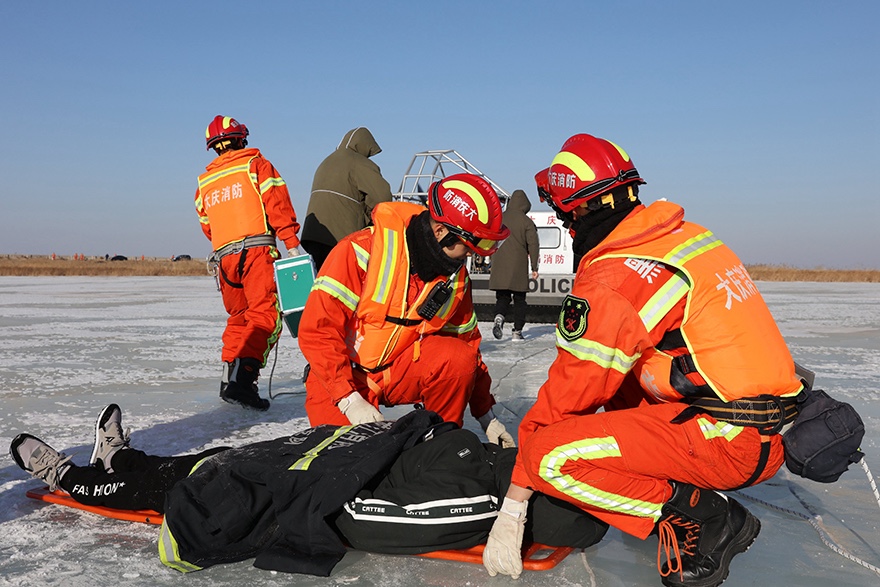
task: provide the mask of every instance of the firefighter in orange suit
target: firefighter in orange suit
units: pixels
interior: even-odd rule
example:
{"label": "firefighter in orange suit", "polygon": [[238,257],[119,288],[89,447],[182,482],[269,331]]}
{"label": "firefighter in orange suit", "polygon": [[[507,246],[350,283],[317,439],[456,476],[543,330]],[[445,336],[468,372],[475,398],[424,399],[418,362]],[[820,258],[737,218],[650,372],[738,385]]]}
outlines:
{"label": "firefighter in orange suit", "polygon": [[372,214],[373,226],[345,237],[332,249],[317,277],[303,313],[299,334],[300,348],[311,367],[306,380],[306,410],[312,427],[323,424],[343,425],[382,420],[379,405],[421,404],[447,420],[461,425],[467,405],[491,441],[513,447],[513,438],[493,414],[494,399],[490,393],[491,380],[479,350],[481,338],[472,302],[470,281],[464,263],[470,254],[491,255],[510,232],[501,222],[502,210],[495,190],[482,178],[469,174],[455,174],[430,185],[428,209],[416,204],[402,202],[378,203]]}
{"label": "firefighter in orange suit", "polygon": [[520,451],[510,487],[482,557],[488,572],[519,576],[523,518],[527,499],[535,491],[562,498],[627,533],[643,539],[656,532],[660,539],[658,565],[664,585],[716,586],[727,577],[731,557],[747,549],[759,532],[761,522],[739,503],[717,492],[759,483],[773,476],[784,461],[780,429],[796,415],[795,397],[802,389],[791,355],[763,299],[738,257],[709,230],[684,220],[681,206],[662,200],[645,207],[638,199],[638,185],[644,183],[626,152],[612,142],[581,133],[570,138],[549,167],[549,191],[555,209],[568,216],[574,235],[573,249],[582,255],[572,290],[563,303],[557,325],[557,356],[531,410],[524,416],[519,429]]}
{"label": "firefighter in orange suit", "polygon": [[281,330],[281,322],[274,278],[274,261],[280,257],[275,237],[282,239],[290,256],[299,255],[298,224],[285,182],[271,163],[255,148],[247,148],[248,129],[233,118],[217,115],[206,129],[207,148],[215,151],[217,156],[199,177],[195,205],[203,232],[212,243],[213,252],[209,260],[214,269],[228,317],[223,336],[222,360],[224,364],[219,396],[225,401],[260,410],[268,409],[269,401],[259,396],[256,380]]}

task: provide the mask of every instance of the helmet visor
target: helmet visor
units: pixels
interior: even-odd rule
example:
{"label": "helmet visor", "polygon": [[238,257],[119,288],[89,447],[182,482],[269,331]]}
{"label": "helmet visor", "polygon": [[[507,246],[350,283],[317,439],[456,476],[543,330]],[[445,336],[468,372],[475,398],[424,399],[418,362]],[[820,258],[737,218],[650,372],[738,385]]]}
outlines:
{"label": "helmet visor", "polygon": [[496,252],[505,239],[488,239],[469,233],[458,227],[448,224],[444,224],[447,230],[459,238],[469,248],[476,253],[483,256],[489,256]]}

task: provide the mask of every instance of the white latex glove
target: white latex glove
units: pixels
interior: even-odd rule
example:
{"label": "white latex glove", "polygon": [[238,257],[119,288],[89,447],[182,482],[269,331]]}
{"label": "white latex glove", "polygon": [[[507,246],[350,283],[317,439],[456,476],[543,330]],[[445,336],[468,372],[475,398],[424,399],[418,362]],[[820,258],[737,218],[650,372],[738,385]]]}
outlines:
{"label": "white latex glove", "polygon": [[302,255],[298,247],[294,247],[290,249],[288,249],[288,257],[294,257]]}
{"label": "white latex glove", "polygon": [[507,432],[506,427],[494,416],[494,411],[490,408],[489,412],[477,419],[486,435],[489,442],[500,445],[503,448],[516,448],[515,442],[511,434]]}
{"label": "white latex glove", "polygon": [[483,564],[490,576],[494,577],[499,573],[509,576],[514,579],[520,578],[523,568],[521,550],[525,523],[526,519],[527,501],[517,501],[505,496],[502,506],[490,532],[487,543],[483,552]]}
{"label": "white latex glove", "polygon": [[371,422],[384,421],[382,414],[371,404],[364,399],[356,390],[341,400],[337,405],[340,410],[349,420],[354,425]]}

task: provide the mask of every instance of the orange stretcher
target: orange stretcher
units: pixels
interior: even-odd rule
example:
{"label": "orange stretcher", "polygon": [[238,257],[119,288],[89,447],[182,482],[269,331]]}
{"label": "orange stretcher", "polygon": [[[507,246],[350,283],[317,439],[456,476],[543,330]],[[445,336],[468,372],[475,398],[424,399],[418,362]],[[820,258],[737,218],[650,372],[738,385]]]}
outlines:
{"label": "orange stretcher", "polygon": [[61,505],[115,519],[159,525],[163,524],[163,515],[152,510],[121,510],[97,506],[86,505],[78,502],[66,492],[59,490],[52,492],[46,487],[36,489],[26,491],[27,497],[38,500]]}
{"label": "orange stretcher", "polygon": [[[63,490],[49,491],[48,487],[28,490],[26,494],[29,498],[85,511],[113,519],[159,525],[163,523],[163,515],[152,510],[122,510],[98,506],[86,505],[78,502]],[[551,569],[558,565],[573,549],[569,547],[554,547],[533,543],[523,549],[523,569],[538,571]],[[485,545],[481,544],[467,549],[443,550],[420,554],[421,557],[477,564],[482,564],[482,553]]]}

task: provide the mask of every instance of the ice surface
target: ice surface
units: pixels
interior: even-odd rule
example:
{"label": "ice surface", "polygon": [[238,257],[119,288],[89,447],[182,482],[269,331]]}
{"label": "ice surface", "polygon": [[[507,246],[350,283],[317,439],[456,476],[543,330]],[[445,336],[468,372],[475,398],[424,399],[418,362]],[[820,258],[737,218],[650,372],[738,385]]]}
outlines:
{"label": "ice surface", "polygon": [[[235,445],[279,436],[306,427],[301,376],[305,363],[293,338],[284,333],[272,377],[273,406],[266,414],[246,411],[218,400],[220,334],[226,317],[211,278],[0,277],[0,444],[6,448],[14,435],[24,430],[43,438],[81,463],[89,459],[95,416],[110,401],[122,405],[126,425],[133,426],[132,443],[160,454],[175,454],[217,445]],[[504,577],[489,578],[481,566],[431,560],[350,552],[329,578],[270,573],[253,568],[249,561],[182,575],[161,565],[156,550],[157,527],[110,520],[25,498],[25,490],[42,485],[16,467],[4,448],[0,461],[0,586],[186,585],[199,586],[280,585],[315,586],[465,586],[514,584]],[[880,284],[759,283],[759,287],[775,315],[797,361],[817,371],[817,385],[854,404],[865,420],[867,432],[863,446],[869,466],[880,472]],[[806,520],[745,501],[764,523],[760,537],[748,552],[735,558],[727,585],[878,585],[878,575],[829,550]],[[861,469],[855,466],[836,484],[824,485],[791,477],[784,469],[769,483],[742,492],[782,507],[804,513],[789,484],[818,512],[837,543],[873,565],[880,565],[880,510]],[[641,541],[612,530],[598,546],[573,554],[550,572],[525,572],[516,585],[596,585],[607,586],[660,585],[656,564],[656,539]],[[511,431],[536,394],[555,355],[552,325],[528,324],[525,344],[493,339],[490,323],[481,323],[484,357],[493,376],[499,416]],[[260,380],[265,394],[272,360]],[[478,431],[478,425],[468,417],[465,426]]]}

